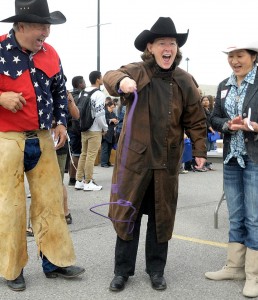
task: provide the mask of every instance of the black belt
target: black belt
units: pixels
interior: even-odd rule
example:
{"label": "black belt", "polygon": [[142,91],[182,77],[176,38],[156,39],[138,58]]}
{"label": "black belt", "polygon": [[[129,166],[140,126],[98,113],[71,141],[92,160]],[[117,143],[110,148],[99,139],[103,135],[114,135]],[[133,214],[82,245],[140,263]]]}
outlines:
{"label": "black belt", "polygon": [[36,131],[25,131],[24,133],[27,139],[38,138],[37,133]]}

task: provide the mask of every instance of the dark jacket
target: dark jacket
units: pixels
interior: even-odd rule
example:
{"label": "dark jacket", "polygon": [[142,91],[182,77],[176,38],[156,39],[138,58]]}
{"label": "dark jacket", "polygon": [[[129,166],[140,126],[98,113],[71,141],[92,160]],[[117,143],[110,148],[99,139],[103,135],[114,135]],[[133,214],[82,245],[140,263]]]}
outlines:
{"label": "dark jacket", "polygon": [[[138,101],[132,118],[130,143],[125,149],[127,153],[126,160],[122,155],[125,138],[128,133],[127,122],[133,100],[133,94],[125,95],[127,105],[124,123],[119,139],[112,181],[113,185],[119,183],[117,193],[111,194],[111,202],[115,202],[120,198],[131,202],[136,209],[136,213],[132,220],[136,219],[143,197],[154,173],[155,195],[155,210],[157,238],[159,243],[167,241],[171,238],[174,224],[178,194],[178,172],[182,156],[184,141],[184,129],[193,142],[193,156],[206,157],[206,147],[205,143],[206,133],[206,122],[204,113],[200,103],[200,96],[192,77],[186,72],[177,67],[174,71],[163,72],[157,67],[151,69],[143,62],[123,66],[119,70],[107,72],[104,76],[104,84],[109,93],[114,96],[118,96],[117,87],[122,78],[129,76],[137,82]],[[109,216],[113,219],[120,220],[128,220],[132,212],[132,208],[115,205],[110,205]],[[120,238],[127,240],[134,238],[128,232],[128,224],[124,222],[113,222],[116,231]]]}
{"label": "dark jacket", "polygon": [[108,127],[107,133],[103,136],[103,140],[106,140],[108,143],[113,144],[114,144],[115,140],[115,132],[114,130],[116,125],[112,122],[111,123],[111,119],[117,119],[117,117],[115,113],[113,112],[109,112],[107,108],[105,111],[105,114],[106,120]]}
{"label": "dark jacket", "polygon": [[[68,113],[68,125],[67,130],[70,132],[74,132],[72,133],[76,134],[80,136],[81,133],[79,120],[77,119],[73,119],[69,112]],[[78,102],[79,96],[82,91],[82,90],[75,88],[71,91],[71,93],[74,99],[76,105],[78,105]]]}
{"label": "dark jacket", "polygon": [[[223,133],[223,158],[225,159],[227,155],[230,150],[230,146],[231,136],[236,132],[223,129],[223,125],[230,120],[230,118],[225,108],[225,100],[231,87],[226,85],[228,78],[219,83],[216,99],[215,102],[215,106],[211,118],[211,123],[214,130],[218,131]],[[242,114],[242,118],[246,118],[248,115],[248,110],[250,106],[252,111],[251,120],[258,123],[258,72],[257,70],[255,79],[254,84],[249,84],[247,90],[245,98],[243,104]],[[244,135],[244,140],[246,147],[247,153],[251,160],[258,164],[258,133],[256,132],[243,131]],[[221,98],[222,90],[223,92],[223,98]]]}

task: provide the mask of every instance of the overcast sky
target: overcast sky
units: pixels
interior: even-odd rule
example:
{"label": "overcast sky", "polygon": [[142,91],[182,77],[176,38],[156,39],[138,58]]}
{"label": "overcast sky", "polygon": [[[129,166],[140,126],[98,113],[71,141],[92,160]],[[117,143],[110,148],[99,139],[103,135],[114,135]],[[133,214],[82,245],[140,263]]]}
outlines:
{"label": "overcast sky", "polygon": [[[141,0],[100,0],[100,28],[100,65],[102,74],[111,69],[118,69],[121,65],[133,62],[140,61],[141,52],[135,49],[134,41],[138,34],[147,29],[149,30],[160,16],[171,17],[175,24],[178,33],[185,33],[189,28],[189,36],[187,42],[181,49],[183,57],[180,67],[187,70],[186,58],[189,58],[188,65],[188,70],[196,79],[199,84],[207,84],[216,85],[231,74],[227,61],[227,56],[220,51],[231,43],[231,41],[246,39],[252,41],[256,39],[258,44],[258,35],[257,0],[248,0],[244,1],[226,0],[213,1],[205,0],[161,0],[157,1]],[[71,1],[59,0],[48,0],[50,11],[60,10],[67,17],[67,22],[62,25],[52,25],[51,30],[51,36],[45,41],[52,45],[57,50],[62,61],[65,73],[68,79],[68,88],[70,88],[72,76],[83,75],[88,83],[88,74],[92,71],[97,69],[97,27],[89,27],[97,25],[97,0],[75,0]],[[14,0],[1,0],[0,20],[14,15]],[[12,24],[0,23],[1,29],[0,34],[6,33],[10,29]]]}

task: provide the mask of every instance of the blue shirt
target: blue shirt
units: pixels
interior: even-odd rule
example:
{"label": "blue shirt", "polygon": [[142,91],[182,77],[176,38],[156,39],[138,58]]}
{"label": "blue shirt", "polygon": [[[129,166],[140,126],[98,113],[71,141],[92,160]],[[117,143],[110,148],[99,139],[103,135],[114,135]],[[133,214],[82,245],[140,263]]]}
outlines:
{"label": "blue shirt", "polygon": [[[235,118],[237,116],[241,116],[242,114],[243,103],[245,98],[246,92],[249,84],[254,84],[254,81],[257,69],[256,64],[251,71],[247,74],[239,87],[238,87],[237,83],[237,79],[234,73],[231,75],[226,84],[226,86],[231,86],[230,90],[226,98],[225,105],[227,112],[231,119]],[[245,168],[245,164],[242,156],[247,154],[244,139],[244,135],[242,130],[238,130],[236,133],[231,136],[230,148],[230,152],[225,159],[224,164],[227,164],[229,160],[233,157],[237,158],[239,165],[243,168]]]}

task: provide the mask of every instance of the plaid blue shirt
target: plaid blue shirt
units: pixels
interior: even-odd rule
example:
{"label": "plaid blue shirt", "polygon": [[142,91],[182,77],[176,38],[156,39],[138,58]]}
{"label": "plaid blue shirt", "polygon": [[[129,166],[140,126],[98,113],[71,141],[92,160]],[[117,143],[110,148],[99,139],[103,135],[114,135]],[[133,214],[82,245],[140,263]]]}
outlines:
{"label": "plaid blue shirt", "polygon": [[[226,98],[225,105],[226,110],[230,117],[232,119],[242,114],[243,103],[245,98],[246,92],[249,84],[254,84],[254,81],[257,69],[256,64],[253,69],[249,72],[241,83],[241,84],[238,88],[236,77],[234,73],[231,75],[226,84],[226,86],[231,86],[230,90]],[[242,130],[238,130],[236,133],[231,136],[230,148],[230,152],[225,159],[224,164],[227,164],[229,160],[233,157],[237,158],[239,165],[243,168],[245,168],[245,164],[242,156],[247,154],[244,139],[244,135]]]}

